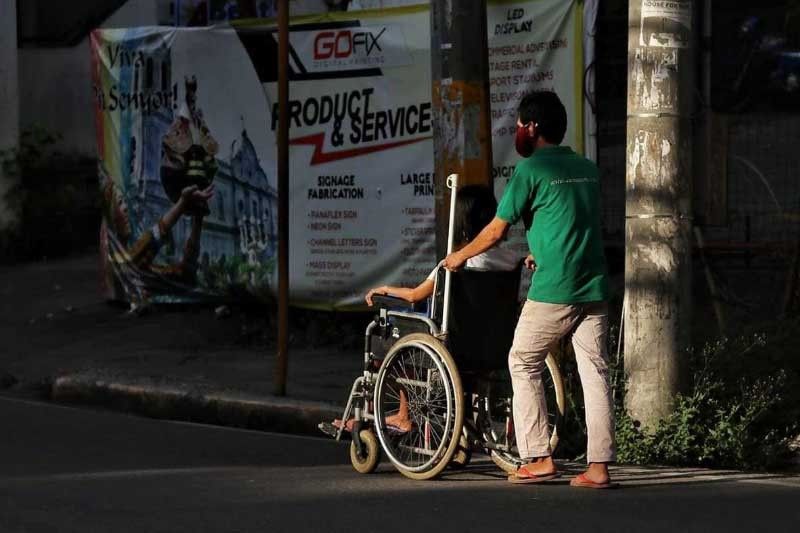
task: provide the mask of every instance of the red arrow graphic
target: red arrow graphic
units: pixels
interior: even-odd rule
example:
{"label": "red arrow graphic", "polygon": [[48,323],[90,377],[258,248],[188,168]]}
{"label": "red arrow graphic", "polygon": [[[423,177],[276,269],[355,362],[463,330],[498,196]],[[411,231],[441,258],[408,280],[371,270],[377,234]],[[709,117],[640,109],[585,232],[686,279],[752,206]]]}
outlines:
{"label": "red arrow graphic", "polygon": [[309,145],[315,147],[310,163],[312,166],[339,160],[356,157],[367,154],[386,150],[423,141],[432,138],[432,136],[400,141],[389,143],[362,147],[325,153],[323,149],[325,134],[322,132],[290,140],[290,145]]}

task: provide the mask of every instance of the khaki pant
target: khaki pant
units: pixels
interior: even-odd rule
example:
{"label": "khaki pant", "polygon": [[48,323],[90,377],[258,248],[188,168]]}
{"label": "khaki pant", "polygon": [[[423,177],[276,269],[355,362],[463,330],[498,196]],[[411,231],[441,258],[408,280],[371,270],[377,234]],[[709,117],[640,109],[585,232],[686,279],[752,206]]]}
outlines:
{"label": "khaki pant", "polygon": [[552,304],[528,300],[525,304],[518,322],[509,356],[509,365],[513,389],[513,411],[517,443],[521,459],[550,456],[548,416],[541,372],[546,370],[545,360],[549,350],[564,336],[570,336],[573,345],[584,396],[588,437],[587,462],[615,462],[614,413],[608,373],[606,341],[608,332],[608,308],[605,302],[581,304]]}

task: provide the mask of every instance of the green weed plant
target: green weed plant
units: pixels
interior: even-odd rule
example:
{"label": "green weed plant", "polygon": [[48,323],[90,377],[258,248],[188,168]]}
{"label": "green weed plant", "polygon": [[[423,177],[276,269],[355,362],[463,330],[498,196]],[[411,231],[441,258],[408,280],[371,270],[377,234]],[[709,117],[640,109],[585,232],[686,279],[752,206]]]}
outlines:
{"label": "green weed plant", "polygon": [[[616,406],[616,436],[619,462],[624,464],[694,466],[746,469],[767,469],[785,466],[792,456],[791,443],[800,433],[800,352],[794,334],[800,326],[798,320],[783,320],[762,326],[760,333],[746,334],[732,339],[725,338],[686,352],[686,387],[676,398],[674,411],[655,427],[647,430],[629,416],[624,407],[624,356],[616,360],[615,331],[611,336],[611,374]],[[568,418],[565,422],[562,456],[582,458],[585,440],[583,401],[573,360],[567,357],[563,364],[568,394]]]}

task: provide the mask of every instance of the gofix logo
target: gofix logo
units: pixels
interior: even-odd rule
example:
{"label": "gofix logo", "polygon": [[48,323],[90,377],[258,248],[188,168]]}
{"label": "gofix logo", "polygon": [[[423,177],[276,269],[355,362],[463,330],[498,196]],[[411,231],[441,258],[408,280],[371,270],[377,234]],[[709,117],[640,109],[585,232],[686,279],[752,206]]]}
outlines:
{"label": "gofix logo", "polygon": [[386,30],[384,27],[380,32],[376,34],[370,31],[362,31],[354,32],[350,30],[329,31],[325,31],[318,33],[314,41],[314,60],[325,60],[333,58],[340,59],[348,58],[355,54],[359,56],[359,51],[363,50],[362,54],[366,56],[370,55],[374,49],[382,51],[379,42],[380,38]]}

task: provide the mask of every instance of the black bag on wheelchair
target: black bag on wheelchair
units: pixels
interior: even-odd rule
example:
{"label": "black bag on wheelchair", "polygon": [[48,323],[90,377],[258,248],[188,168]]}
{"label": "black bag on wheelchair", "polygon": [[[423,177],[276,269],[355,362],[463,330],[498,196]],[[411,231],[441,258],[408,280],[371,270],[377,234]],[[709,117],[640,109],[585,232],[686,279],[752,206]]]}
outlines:
{"label": "black bag on wheelchair", "polygon": [[[489,271],[465,269],[451,274],[451,283],[449,331],[445,343],[459,366],[460,371],[482,373],[507,369],[507,354],[512,344],[519,308],[518,296],[521,267],[521,263],[513,271]],[[431,333],[430,325],[426,321],[425,304],[412,304],[396,297],[374,295],[373,302],[383,316],[388,311],[396,311],[413,316],[399,316],[395,314],[377,320],[379,326],[373,330],[370,339],[370,349],[374,359],[382,360],[397,340],[411,333]],[[435,311],[432,321],[441,328],[442,322],[445,269],[440,269],[438,274]]]}
{"label": "black bag on wheelchair", "polygon": [[518,297],[521,269],[521,265],[511,271],[482,271],[466,269],[452,273],[451,284],[449,331],[446,344],[462,372],[484,373],[507,369],[507,358],[512,342],[518,316],[519,302]]}

